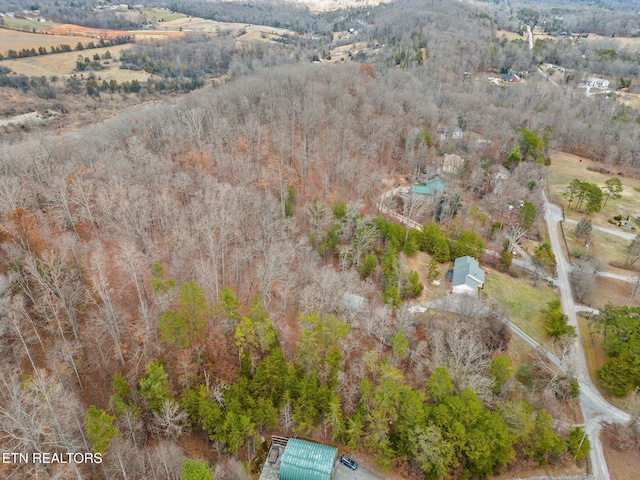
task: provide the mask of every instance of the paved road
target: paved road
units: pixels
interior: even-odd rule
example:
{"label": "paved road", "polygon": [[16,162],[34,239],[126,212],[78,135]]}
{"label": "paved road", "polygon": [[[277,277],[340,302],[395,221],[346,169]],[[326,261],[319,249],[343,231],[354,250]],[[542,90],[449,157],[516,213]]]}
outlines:
{"label": "paved road", "polygon": [[570,267],[563,253],[557,227],[557,223],[563,220],[559,206],[549,204],[545,196],[545,216],[552,249],[556,257],[558,283],[563,311],[569,319],[569,324],[575,327],[578,338],[571,347],[570,354],[578,368],[577,378],[580,384],[580,402],[583,413],[585,432],[589,435],[592,448],[590,454],[590,458],[593,471],[592,477],[596,480],[610,480],[602,445],[600,439],[601,421],[613,422],[613,423],[629,421],[629,415],[607,402],[600,394],[593,384],[589,374],[583,349],[576,314],[577,308],[574,301],[569,280]]}
{"label": "paved road", "polygon": [[335,465],[332,477],[333,480],[381,480],[383,477],[378,476],[365,468],[360,464],[355,471],[351,469],[344,465],[338,460]]}
{"label": "paved road", "polygon": [[[597,480],[610,480],[609,474],[600,439],[601,422],[621,423],[628,422],[630,418],[628,414],[607,402],[600,394],[594,385],[590,377],[582,345],[576,312],[584,310],[584,306],[577,306],[574,301],[569,279],[569,275],[571,267],[565,258],[558,233],[557,224],[563,220],[560,208],[548,202],[545,195],[545,218],[550,239],[551,247],[557,262],[555,283],[559,289],[563,311],[567,315],[569,324],[575,327],[578,337],[571,347],[569,354],[573,364],[577,366],[577,376],[580,386],[580,404],[583,412],[585,432],[589,435],[591,445],[590,458],[593,472],[590,478]],[[378,203],[379,210],[414,228],[422,229],[422,226],[399,214],[384,207],[385,200],[400,193],[401,187],[383,193]],[[524,332],[507,320],[514,332],[534,347],[539,345],[529,337]],[[446,299],[437,300],[444,303],[436,306],[442,309],[456,308],[456,302],[450,294]],[[424,311],[428,308],[437,308],[433,301],[426,304],[411,306],[416,311]],[[527,253],[520,249],[519,251],[523,258],[521,265],[528,269],[531,263]],[[603,231],[625,237],[626,233],[607,229]],[[550,359],[557,364],[558,360],[550,353],[546,352]]]}

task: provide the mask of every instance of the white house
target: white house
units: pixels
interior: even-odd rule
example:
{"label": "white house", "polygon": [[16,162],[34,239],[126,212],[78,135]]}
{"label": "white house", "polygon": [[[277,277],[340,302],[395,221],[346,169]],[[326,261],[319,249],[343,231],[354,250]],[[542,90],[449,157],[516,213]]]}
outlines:
{"label": "white house", "polygon": [[609,81],[605,79],[595,77],[591,77],[586,81],[586,86],[589,88],[596,88],[602,90],[607,90],[609,87]]}

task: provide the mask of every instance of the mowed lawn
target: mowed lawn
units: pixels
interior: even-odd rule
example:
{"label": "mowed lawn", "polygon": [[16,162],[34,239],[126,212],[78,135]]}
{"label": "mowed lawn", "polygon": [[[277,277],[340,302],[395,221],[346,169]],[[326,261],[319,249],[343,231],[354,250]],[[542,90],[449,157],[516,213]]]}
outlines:
{"label": "mowed lawn", "polygon": [[0,29],[0,52],[6,57],[9,50],[14,50],[17,52],[25,48],[30,50],[34,47],[37,51],[39,47],[45,47],[49,52],[51,46],[58,46],[62,44],[66,44],[74,48],[80,40],[83,43],[87,43],[92,39],[88,39],[72,36],[52,35],[32,33],[25,32],[7,29]]}
{"label": "mowed lawn", "polygon": [[[592,230],[588,252],[584,243],[584,238],[577,241],[574,233],[576,224],[566,223],[564,225],[567,242],[574,261],[577,257],[585,255],[594,256],[605,261],[609,264],[623,265],[627,258],[626,250],[632,241],[621,237],[597,230]],[[628,271],[621,270],[620,273],[632,274],[634,267],[630,266]],[[566,252],[563,245],[563,253],[566,259]],[[611,225],[612,229],[617,228]]]}
{"label": "mowed lawn", "polygon": [[[551,157],[551,163],[548,174],[548,187],[551,194],[550,201],[559,205],[564,205],[567,218],[579,220],[586,213],[575,211],[573,203],[570,208],[562,195],[571,180],[576,178],[584,182],[596,183],[601,189],[607,180],[614,177],[619,178],[623,186],[622,198],[617,200],[610,198],[602,212],[588,216],[593,224],[608,228],[615,229],[620,228],[608,223],[607,220],[617,215],[634,217],[640,215],[640,181],[623,176],[618,176],[619,170],[615,166],[594,162],[589,159],[575,155],[562,152],[552,152]],[[609,175],[589,170],[586,167],[599,168],[603,167],[609,170]]]}
{"label": "mowed lawn", "polygon": [[160,22],[166,22],[188,17],[186,15],[181,13],[155,8],[145,8],[140,11],[150,20]]}
{"label": "mowed lawn", "polygon": [[540,343],[545,343],[549,340],[546,334],[540,311],[546,307],[548,302],[559,298],[557,290],[547,284],[543,279],[534,286],[532,280],[528,278],[514,278],[506,274],[491,270],[486,277],[484,292],[488,299],[503,308],[506,316],[532,338]]}
{"label": "mowed lawn", "polygon": [[35,28],[37,30],[47,28],[51,28],[59,25],[58,23],[49,21],[41,22],[33,19],[21,18],[4,17],[4,22],[7,27],[16,28],[27,29],[31,29]]}
{"label": "mowed lawn", "polygon": [[[94,72],[95,76],[103,80],[109,80],[113,79],[120,83],[129,80],[146,81],[151,75],[146,72],[120,69],[118,60],[121,50],[130,49],[132,45],[124,44],[109,47],[32,57],[4,61],[0,63],[19,74],[23,74],[28,76],[67,77],[75,74],[81,76],[79,72],[74,72],[79,55],[92,58],[96,54],[103,56],[108,49],[113,57],[109,64],[104,65],[104,59],[102,63],[107,69]],[[82,72],[84,78],[92,72]]]}

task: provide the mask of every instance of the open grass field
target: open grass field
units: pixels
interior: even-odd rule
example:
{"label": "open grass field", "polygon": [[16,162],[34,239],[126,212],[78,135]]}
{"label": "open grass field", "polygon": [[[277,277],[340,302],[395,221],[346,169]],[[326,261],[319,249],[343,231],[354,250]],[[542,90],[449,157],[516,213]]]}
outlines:
{"label": "open grass field", "polygon": [[533,348],[527,343],[517,335],[512,335],[509,341],[508,346],[508,354],[510,359],[511,359],[513,371],[517,371],[521,364],[526,362],[530,353],[532,352]]}
{"label": "open grass field", "polygon": [[[119,58],[119,53],[123,50],[131,48],[131,45],[124,44],[109,47],[57,54],[2,61],[2,64],[17,73],[29,76],[50,76],[67,77],[75,74],[79,76],[74,70],[79,55],[92,57],[95,53],[101,56],[108,50],[115,59]],[[146,81],[151,75],[146,72],[119,69],[119,62],[112,60],[110,64],[105,65],[105,70],[94,72],[101,80],[115,80],[119,83],[128,80]],[[85,78],[90,72],[84,72]]]}
{"label": "open grass field", "polygon": [[152,22],[167,22],[187,17],[187,15],[160,8],[144,8],[140,10],[133,10],[123,13],[122,15],[134,21],[138,19],[141,14],[147,17],[148,20]]}
{"label": "open grass field", "polygon": [[335,48],[329,52],[331,56],[331,60],[324,61],[327,63],[333,63],[342,62],[350,59],[348,52],[352,48],[352,55],[354,56],[362,51],[372,50],[369,48],[367,48],[367,42],[355,42],[344,45]]}
{"label": "open grass field", "polygon": [[[640,181],[630,177],[616,175],[621,171],[618,167],[595,162],[583,157],[562,152],[551,152],[551,164],[548,175],[548,188],[551,195],[550,201],[559,205],[564,205],[566,217],[578,220],[585,214],[574,210],[573,205],[569,209],[567,203],[561,194],[566,188],[572,179],[577,178],[582,181],[595,183],[602,188],[606,180],[616,176],[620,179],[623,186],[622,198],[618,200],[610,199],[602,212],[590,215],[592,224],[615,229],[616,227],[606,222],[608,219],[616,215],[621,215],[625,217],[629,214],[633,217],[640,215]],[[611,174],[604,174],[586,169],[590,166],[596,168],[604,167],[610,170]]]}
{"label": "open grass field", "polygon": [[581,37],[581,41],[590,42],[601,41],[605,41],[609,43],[615,42],[619,44],[620,47],[634,51],[640,49],[640,37],[618,37],[613,38],[590,33],[587,37]]}
{"label": "open grass field", "polygon": [[274,42],[279,38],[279,36],[263,32],[254,31],[248,32],[238,36],[236,39],[239,43],[253,42],[258,41],[263,42],[267,41],[268,42]]}
{"label": "open grass field", "polygon": [[73,48],[77,45],[78,41],[85,41],[76,37],[70,36],[57,35],[37,34],[8,29],[0,28],[0,53],[6,56],[9,49],[17,51],[25,49],[44,47],[49,51],[51,46],[57,46],[63,44],[69,45]]}
{"label": "open grass field", "polygon": [[519,40],[528,41],[526,33],[522,35],[518,34],[517,32],[513,32],[506,30],[497,30],[496,33],[496,38],[501,39],[502,39],[503,36],[509,41]]}
{"label": "open grass field", "polygon": [[545,331],[540,311],[545,308],[549,301],[559,298],[558,291],[541,280],[535,287],[529,278],[515,278],[491,269],[486,277],[484,292],[487,298],[494,302],[504,309],[506,316],[525,332],[535,340],[543,344],[549,341]]}
{"label": "open grass field", "polygon": [[601,437],[603,445],[604,454],[609,472],[610,478],[613,480],[619,479],[632,480],[636,480],[640,479],[640,456],[636,450],[631,449],[626,451],[621,451],[611,445],[614,441],[606,430]]}
{"label": "open grass field", "polygon": [[4,22],[7,27],[16,28],[20,28],[33,29],[40,30],[46,28],[52,28],[58,25],[57,23],[49,21],[44,22],[40,22],[34,19],[20,18],[4,17]]}
{"label": "open grass field", "polygon": [[[608,302],[609,302],[615,305],[627,305],[632,292],[632,285],[629,283],[614,279],[602,277],[598,277],[596,280],[596,286],[591,296],[591,305],[593,308],[600,309]],[[636,297],[632,303],[632,306],[640,306],[638,295]]]}
{"label": "open grass field", "polygon": [[129,35],[135,37],[138,41],[162,39],[183,36],[182,32],[148,30],[126,31],[96,29],[66,24],[44,29],[40,33],[36,33],[0,28],[0,53],[6,56],[9,49],[19,51],[25,49],[44,47],[49,51],[51,46],[57,46],[63,44],[70,45],[73,49],[79,42],[85,44],[96,39],[106,39]]}
{"label": "open grass field", "polygon": [[169,21],[162,22],[155,25],[156,31],[171,31],[176,32],[181,31],[187,33],[191,32],[217,36],[223,33],[228,33],[235,37],[243,35],[256,33],[260,34],[263,33],[267,36],[277,37],[281,37],[285,35],[295,35],[295,32],[287,29],[261,25],[256,25],[240,23],[234,23],[220,22],[194,17],[187,17]]}
{"label": "open grass field", "polygon": [[[572,261],[585,255],[594,256],[611,264],[623,265],[626,259],[625,249],[631,241],[608,233],[595,230],[592,233],[587,252],[583,241],[576,241],[574,233],[575,224],[565,223],[565,230],[567,242],[572,256]],[[633,267],[630,270],[616,269],[612,268],[606,269],[619,273],[629,275],[633,273]],[[563,244],[563,253],[566,254],[565,250]]]}
{"label": "open grass field", "polygon": [[595,326],[589,324],[589,322],[584,318],[578,315],[578,323],[580,330],[580,335],[584,350],[588,369],[593,382],[600,391],[606,394],[603,390],[598,379],[596,371],[602,366],[606,359],[606,354],[601,344],[601,336],[596,330]]}

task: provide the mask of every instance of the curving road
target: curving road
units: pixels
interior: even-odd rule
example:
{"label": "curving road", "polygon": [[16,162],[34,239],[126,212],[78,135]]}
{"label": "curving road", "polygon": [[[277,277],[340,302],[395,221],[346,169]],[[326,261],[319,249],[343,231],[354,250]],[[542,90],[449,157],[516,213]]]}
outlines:
{"label": "curving road", "polygon": [[[593,471],[589,478],[596,480],[610,480],[609,474],[600,438],[601,422],[624,423],[630,421],[630,416],[605,400],[592,382],[588,369],[580,335],[576,312],[585,310],[587,307],[575,305],[569,279],[570,267],[564,256],[558,232],[557,224],[563,220],[560,207],[549,203],[544,195],[545,216],[551,247],[557,262],[557,276],[554,283],[558,286],[563,311],[568,318],[568,323],[575,327],[578,336],[570,350],[570,363],[575,365],[580,386],[580,402],[584,419],[584,429],[591,442],[590,460]],[[423,230],[421,225],[387,208],[384,203],[389,197],[399,194],[402,187],[382,193],[377,206],[380,211],[411,227]],[[516,326],[508,322],[514,332],[534,347],[539,345]],[[411,306],[417,311],[424,311],[428,308],[438,308],[436,301],[427,304]],[[523,257],[522,264],[527,268],[531,262],[525,251],[518,250]],[[451,298],[439,300],[445,302],[439,308],[448,309],[452,303]],[[607,229],[601,229],[613,234],[626,234],[626,232],[617,232]],[[614,278],[623,276],[601,272],[599,273]],[[557,359],[549,352],[545,353],[557,364]]]}
{"label": "curving road", "polygon": [[556,257],[557,265],[557,277],[563,311],[569,320],[569,324],[575,327],[578,338],[571,347],[570,354],[577,368],[577,375],[580,385],[580,402],[584,419],[584,430],[589,435],[591,443],[590,459],[593,470],[592,477],[597,480],[610,480],[602,445],[600,438],[601,422],[621,423],[629,421],[629,415],[606,401],[600,394],[594,385],[590,377],[582,345],[576,313],[578,309],[574,301],[569,280],[570,267],[563,254],[557,227],[558,222],[562,221],[562,215],[559,207],[548,202],[545,195],[545,219],[552,249]]}

